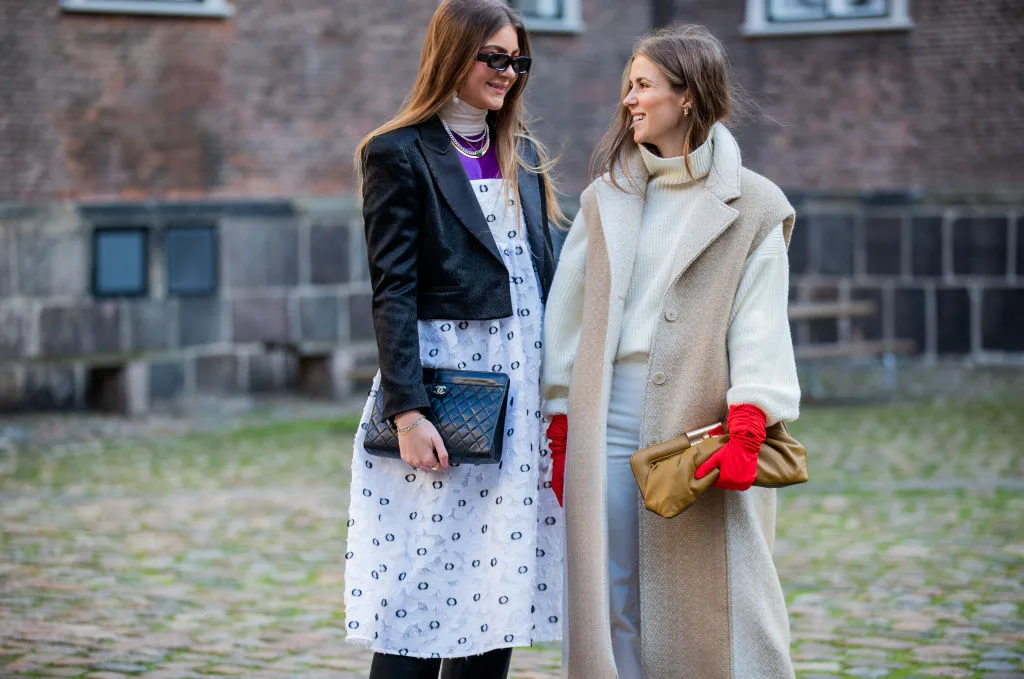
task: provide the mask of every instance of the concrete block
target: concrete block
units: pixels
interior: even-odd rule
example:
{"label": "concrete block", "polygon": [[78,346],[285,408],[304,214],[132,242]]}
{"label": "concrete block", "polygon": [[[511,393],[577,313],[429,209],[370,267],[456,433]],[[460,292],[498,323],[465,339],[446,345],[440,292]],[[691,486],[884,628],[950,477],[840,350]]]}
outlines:
{"label": "concrete block", "polygon": [[227,286],[235,288],[246,288],[272,286],[292,286],[298,284],[298,228],[295,220],[238,219],[232,218],[223,220],[221,234],[221,266]]}

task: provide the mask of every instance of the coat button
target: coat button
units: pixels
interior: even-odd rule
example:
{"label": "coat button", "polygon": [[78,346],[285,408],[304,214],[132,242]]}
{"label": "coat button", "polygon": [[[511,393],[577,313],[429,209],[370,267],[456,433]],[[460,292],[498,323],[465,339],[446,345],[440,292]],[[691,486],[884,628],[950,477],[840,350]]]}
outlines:
{"label": "coat button", "polygon": [[674,310],[666,310],[664,316],[667,321],[672,322],[676,321],[678,317],[678,313]]}
{"label": "coat button", "polygon": [[662,385],[667,381],[667,377],[664,373],[660,372],[655,372],[652,377],[652,381],[657,385]]}

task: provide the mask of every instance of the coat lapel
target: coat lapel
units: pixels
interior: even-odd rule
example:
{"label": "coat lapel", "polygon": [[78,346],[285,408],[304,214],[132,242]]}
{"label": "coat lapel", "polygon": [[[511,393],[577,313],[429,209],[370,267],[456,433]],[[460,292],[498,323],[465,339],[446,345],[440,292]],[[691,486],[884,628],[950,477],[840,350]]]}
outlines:
{"label": "coat lapel", "polygon": [[738,211],[727,203],[740,196],[740,172],[742,167],[739,147],[731,133],[719,122],[712,127],[714,149],[711,168],[681,237],[679,246],[675,254],[675,261],[670,285],[674,283],[690,266],[739,216]]}
{"label": "coat lapel", "polygon": [[[618,178],[618,183],[627,190],[620,190],[605,180],[598,180],[595,185],[599,217],[606,247],[610,273],[609,314],[609,337],[618,337],[625,301],[632,275],[644,207],[645,193],[643,188],[635,189],[631,186],[646,187],[646,171],[641,162],[637,159],[628,165],[628,170]],[[617,345],[616,341],[609,343],[613,351]]]}
{"label": "coat lapel", "polygon": [[501,262],[501,256],[464,169],[439,120],[436,116],[421,126],[421,136],[418,141],[435,183],[451,209],[462,224]]}

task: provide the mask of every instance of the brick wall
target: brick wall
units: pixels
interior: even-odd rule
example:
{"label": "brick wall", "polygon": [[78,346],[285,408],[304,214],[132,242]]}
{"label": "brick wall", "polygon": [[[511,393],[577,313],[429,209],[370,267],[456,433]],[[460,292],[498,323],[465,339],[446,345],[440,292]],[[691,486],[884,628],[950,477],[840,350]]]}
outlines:
{"label": "brick wall", "polygon": [[745,0],[675,0],[675,19],[704,24],[727,45],[735,77],[774,122],[763,117],[745,121],[738,128],[746,163],[788,189],[869,191],[912,188],[983,192],[1019,188],[1024,184],[1024,115],[1024,78],[1019,55],[1024,49],[1024,3],[1008,0],[909,0],[914,29],[905,32],[840,34],[816,36],[745,38],[738,33],[745,14]]}
{"label": "brick wall", "polygon": [[[276,0],[240,0],[232,19],[209,20],[60,13],[55,0],[4,0],[0,24],[0,201],[48,201],[78,198],[113,200],[318,196],[340,195],[352,191],[351,156],[360,138],[395,112],[413,82],[424,30],[436,4],[403,0],[314,0],[286,7]],[[584,15],[589,30],[581,36],[536,36],[537,62],[529,97],[543,117],[539,130],[551,147],[565,152],[567,185],[578,188],[590,149],[606,124],[631,38],[649,26],[648,10],[618,2],[586,3]]]}

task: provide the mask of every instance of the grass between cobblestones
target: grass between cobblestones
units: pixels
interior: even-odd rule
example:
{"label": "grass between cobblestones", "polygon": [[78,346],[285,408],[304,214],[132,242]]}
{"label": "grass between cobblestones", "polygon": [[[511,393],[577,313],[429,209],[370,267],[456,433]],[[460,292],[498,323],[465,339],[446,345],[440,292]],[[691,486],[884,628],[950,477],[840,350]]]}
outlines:
{"label": "grass between cobblestones", "polygon": [[[369,654],[343,642],[343,562],[352,418],[250,424],[233,431],[0,450],[0,676],[71,677],[365,677]],[[790,608],[794,659],[800,677],[961,677],[995,679],[1024,675],[1024,397],[1003,394],[999,399],[976,398],[851,407],[808,407],[791,430],[809,448],[812,483],[780,492],[776,560]],[[545,645],[515,653],[513,676],[523,679],[560,676],[559,646]]]}

